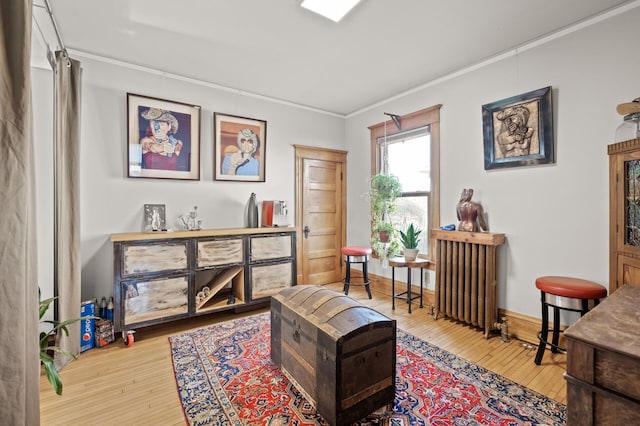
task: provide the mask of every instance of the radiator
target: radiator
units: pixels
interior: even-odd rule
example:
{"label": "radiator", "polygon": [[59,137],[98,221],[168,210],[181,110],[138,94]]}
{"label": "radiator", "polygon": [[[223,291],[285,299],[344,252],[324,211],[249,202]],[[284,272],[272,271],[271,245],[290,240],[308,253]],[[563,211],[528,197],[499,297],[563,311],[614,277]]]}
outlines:
{"label": "radiator", "polygon": [[438,318],[439,314],[484,329],[485,338],[489,337],[490,332],[498,326],[497,283],[497,248],[505,242],[505,235],[485,232],[475,232],[432,230],[430,235],[436,240],[436,272],[434,318]]}

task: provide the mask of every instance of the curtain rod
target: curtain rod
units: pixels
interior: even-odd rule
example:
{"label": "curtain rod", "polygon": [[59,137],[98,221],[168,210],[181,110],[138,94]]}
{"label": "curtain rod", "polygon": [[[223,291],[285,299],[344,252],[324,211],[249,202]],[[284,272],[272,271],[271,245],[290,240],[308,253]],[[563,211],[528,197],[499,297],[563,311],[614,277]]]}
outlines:
{"label": "curtain rod", "polygon": [[[44,0],[44,6],[40,5],[34,4],[35,7],[44,8],[49,16],[49,19],[53,27],[55,34],[57,40],[61,51],[63,59],[66,59],[66,63],[67,67],[71,67],[71,62],[66,48],[63,41],[56,21],[54,16],[50,5],[49,0]],[[56,67],[55,64],[55,56],[48,45],[47,48],[47,53],[48,59],[54,71]]]}
{"label": "curtain rod", "polygon": [[59,44],[62,51],[65,56],[68,56],[66,47],[65,46],[62,40],[62,38],[56,21],[54,16],[50,5],[49,0],[44,0],[45,8],[48,14],[53,27],[55,32],[55,34]]}

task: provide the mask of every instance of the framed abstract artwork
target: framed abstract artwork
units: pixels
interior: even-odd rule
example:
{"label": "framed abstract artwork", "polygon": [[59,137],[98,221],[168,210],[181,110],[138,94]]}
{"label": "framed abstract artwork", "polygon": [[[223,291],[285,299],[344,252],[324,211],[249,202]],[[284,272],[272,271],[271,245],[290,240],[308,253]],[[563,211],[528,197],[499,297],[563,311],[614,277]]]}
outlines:
{"label": "framed abstract artwork", "polygon": [[128,177],[200,180],[200,106],[127,93],[127,117]]}
{"label": "framed abstract artwork", "polygon": [[214,113],[214,176],[216,180],[231,181],[265,182],[266,127],[267,129],[267,121],[218,113]]}
{"label": "framed abstract artwork", "polygon": [[482,106],[484,150],[484,166],[485,170],[508,167],[534,165],[554,162],[554,140],[552,102],[552,90],[550,86]]}

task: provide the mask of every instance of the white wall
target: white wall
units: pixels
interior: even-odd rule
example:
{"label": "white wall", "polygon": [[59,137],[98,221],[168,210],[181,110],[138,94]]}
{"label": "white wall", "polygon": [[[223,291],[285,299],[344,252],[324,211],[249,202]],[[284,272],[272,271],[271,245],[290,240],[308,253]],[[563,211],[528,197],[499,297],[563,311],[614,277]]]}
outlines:
{"label": "white wall", "polygon": [[[347,151],[361,153],[364,157],[356,161],[351,154],[348,166],[348,244],[367,244],[369,233],[368,222],[360,219],[369,215],[369,207],[364,196],[370,171],[368,126],[383,122],[383,111],[401,115],[441,103],[441,224],[457,223],[455,209],[461,190],[466,187],[474,188],[474,201],[481,202],[487,215],[491,232],[506,233],[507,243],[501,248],[499,271],[499,307],[531,316],[540,317],[539,293],[535,287],[535,278],[544,275],[567,275],[593,280],[608,287],[608,166],[607,145],[613,143],[614,130],[623,120],[615,111],[617,104],[630,101],[640,95],[640,59],[633,47],[640,21],[640,7],[479,69],[419,91],[348,118],[346,129]],[[554,164],[484,171],[481,105],[541,88],[552,85],[556,160]],[[390,270],[382,270],[378,262],[373,262],[371,272],[390,276]],[[433,289],[433,274],[429,273],[429,287]]]}
{"label": "white wall", "polygon": [[[505,233],[508,241],[501,250],[499,280],[499,307],[539,318],[539,296],[534,284],[536,276],[558,274],[588,278],[608,286],[608,161],[606,150],[621,119],[614,110],[617,104],[640,96],[640,59],[634,50],[640,16],[640,7],[620,15],[474,71],[415,92],[345,119],[212,88],[178,79],[80,57],[83,66],[81,174],[82,298],[107,296],[113,293],[113,258],[110,234],[140,230],[143,203],[165,203],[168,222],[197,204],[205,227],[242,227],[244,207],[251,192],[256,192],[259,199],[294,199],[294,144],[348,150],[348,244],[368,244],[369,206],[365,196],[369,174],[369,126],[384,121],[383,111],[401,115],[441,103],[441,223],[456,223],[455,208],[462,187],[475,188],[474,200],[484,205],[491,231]],[[200,182],[126,178],[126,92],[202,105]],[[555,164],[488,171],[483,170],[482,105],[547,86],[553,87],[556,158]],[[268,120],[266,182],[257,184],[213,181],[212,115],[214,111]],[[46,85],[34,84],[34,104],[52,105]],[[36,119],[36,135],[51,131],[51,119]],[[46,217],[41,215],[39,234],[47,240]],[[372,272],[389,276],[391,271],[382,269],[373,261]],[[44,149],[36,155],[50,155]],[[431,273],[428,286],[434,288]]]}
{"label": "white wall", "polygon": [[[114,233],[142,231],[142,210],[145,203],[166,204],[167,222],[170,227],[177,217],[197,205],[199,214],[205,228],[245,227],[244,210],[251,192],[255,192],[259,201],[266,199],[282,199],[294,201],[294,144],[343,149],[344,118],[333,116],[219,90],[199,84],[81,57],[75,57],[82,62],[83,71],[81,133],[81,201],[82,299],[113,295],[113,250],[110,235]],[[201,106],[201,180],[197,181],[127,178],[127,163],[126,96],[127,92],[193,104]],[[244,116],[267,121],[266,154],[266,183],[220,182],[213,180],[213,112]]]}

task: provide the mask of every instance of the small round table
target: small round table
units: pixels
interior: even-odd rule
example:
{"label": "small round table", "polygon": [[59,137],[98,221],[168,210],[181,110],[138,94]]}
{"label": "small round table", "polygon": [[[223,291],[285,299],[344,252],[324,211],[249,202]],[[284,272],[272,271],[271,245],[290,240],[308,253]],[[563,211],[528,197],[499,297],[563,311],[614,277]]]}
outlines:
{"label": "small round table", "polygon": [[[426,259],[417,258],[413,261],[407,260],[402,256],[390,258],[388,262],[392,269],[392,309],[395,309],[395,299],[399,299],[406,300],[408,304],[408,312],[411,313],[411,308],[412,300],[420,298],[420,308],[423,308],[423,268],[427,267],[430,263],[430,261]],[[395,267],[407,267],[407,291],[396,294],[395,291]],[[420,293],[413,293],[411,290],[411,268],[420,268]]]}

